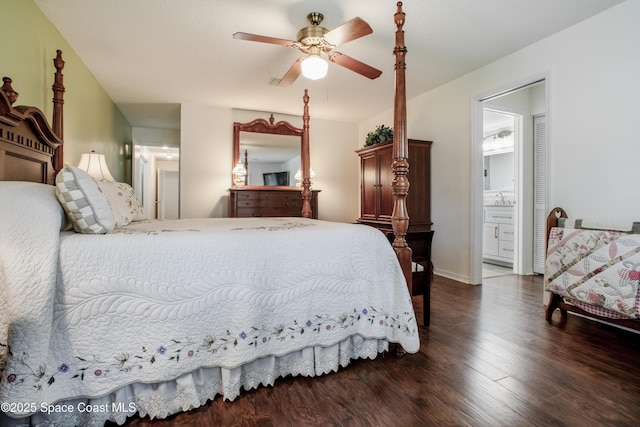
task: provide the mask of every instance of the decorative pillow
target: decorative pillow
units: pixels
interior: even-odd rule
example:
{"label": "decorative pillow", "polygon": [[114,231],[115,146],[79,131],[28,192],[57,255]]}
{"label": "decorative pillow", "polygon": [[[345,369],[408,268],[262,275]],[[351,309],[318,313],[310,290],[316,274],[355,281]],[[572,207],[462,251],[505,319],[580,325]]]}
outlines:
{"label": "decorative pillow", "polygon": [[142,206],[136,197],[133,188],[127,183],[118,182],[98,181],[97,184],[106,196],[111,207],[116,227],[124,226],[132,222],[147,219]]}
{"label": "decorative pillow", "polygon": [[56,178],[56,195],[73,226],[75,232],[86,234],[104,234],[114,229],[114,221],[112,211],[107,198],[93,178],[83,171],[70,165],[65,165]]}

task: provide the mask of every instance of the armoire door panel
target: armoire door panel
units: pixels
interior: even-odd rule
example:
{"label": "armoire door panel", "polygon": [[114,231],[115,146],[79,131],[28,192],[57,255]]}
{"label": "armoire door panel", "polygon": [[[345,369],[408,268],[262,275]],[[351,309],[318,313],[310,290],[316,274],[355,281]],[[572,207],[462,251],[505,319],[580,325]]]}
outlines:
{"label": "armoire door panel", "polygon": [[378,215],[379,219],[390,220],[393,212],[393,190],[392,186],[393,180],[393,173],[392,169],[393,155],[391,147],[389,149],[381,150],[378,157],[379,162],[379,166],[378,170],[379,174],[379,188]]}
{"label": "armoire door panel", "polygon": [[409,172],[408,177],[410,185],[409,194],[407,198],[407,205],[410,218],[410,222],[414,224],[427,225],[431,225],[430,214],[430,145],[413,143],[412,144],[410,139],[409,150]]}
{"label": "armoire door panel", "polygon": [[368,219],[376,219],[377,215],[378,174],[377,173],[377,156],[373,155],[362,157],[361,200],[361,216]]}
{"label": "armoire door panel", "polygon": [[[357,151],[361,161],[361,212],[359,222],[368,223],[377,227],[390,228],[393,211],[393,173],[392,169],[393,157],[393,145],[390,141],[373,145]],[[409,191],[407,197],[407,206],[409,217],[409,228],[418,229],[422,231],[431,229],[430,208],[430,154],[431,142],[409,139],[408,143],[409,151]]]}

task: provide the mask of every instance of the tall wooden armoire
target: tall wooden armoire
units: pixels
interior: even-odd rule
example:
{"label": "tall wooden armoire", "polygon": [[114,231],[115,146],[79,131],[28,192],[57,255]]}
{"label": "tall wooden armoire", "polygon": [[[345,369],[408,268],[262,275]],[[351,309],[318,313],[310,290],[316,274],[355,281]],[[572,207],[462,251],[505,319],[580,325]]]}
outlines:
{"label": "tall wooden armoire", "polygon": [[[357,152],[361,160],[361,212],[358,222],[370,225],[380,229],[391,229],[391,217],[393,209],[392,180],[393,142],[388,141],[358,150]],[[409,171],[408,178],[410,186],[407,198],[407,207],[410,219],[409,224],[409,231],[431,231],[430,200],[430,150],[432,142],[413,139],[409,139]]]}

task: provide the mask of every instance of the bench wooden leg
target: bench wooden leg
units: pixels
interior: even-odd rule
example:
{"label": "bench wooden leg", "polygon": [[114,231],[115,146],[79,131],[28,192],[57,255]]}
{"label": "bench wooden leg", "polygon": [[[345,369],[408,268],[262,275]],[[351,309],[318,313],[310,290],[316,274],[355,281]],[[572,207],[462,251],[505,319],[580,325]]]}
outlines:
{"label": "bench wooden leg", "polygon": [[548,304],[545,310],[545,317],[548,322],[550,322],[553,314],[556,308],[560,308],[562,318],[567,318],[567,310],[561,308],[560,303],[563,301],[561,296],[557,294],[552,293]]}

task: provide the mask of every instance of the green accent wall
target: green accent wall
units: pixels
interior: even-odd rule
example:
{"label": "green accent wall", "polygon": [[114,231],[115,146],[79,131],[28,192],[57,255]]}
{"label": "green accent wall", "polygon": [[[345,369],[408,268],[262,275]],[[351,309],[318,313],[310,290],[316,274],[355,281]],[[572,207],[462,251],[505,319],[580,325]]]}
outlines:
{"label": "green accent wall", "polygon": [[53,84],[55,69],[52,63],[58,49],[62,51],[65,64],[63,71],[66,91],[64,97],[64,162],[75,166],[79,161],[81,153],[93,150],[105,154],[108,167],[117,181],[131,182],[132,127],[63,37],[32,0],[0,0],[0,13],[3,18],[0,27],[0,39],[4,41],[0,57],[0,75],[12,78],[14,88],[20,95],[15,105],[28,105],[40,108],[51,123],[53,109],[51,88]]}

